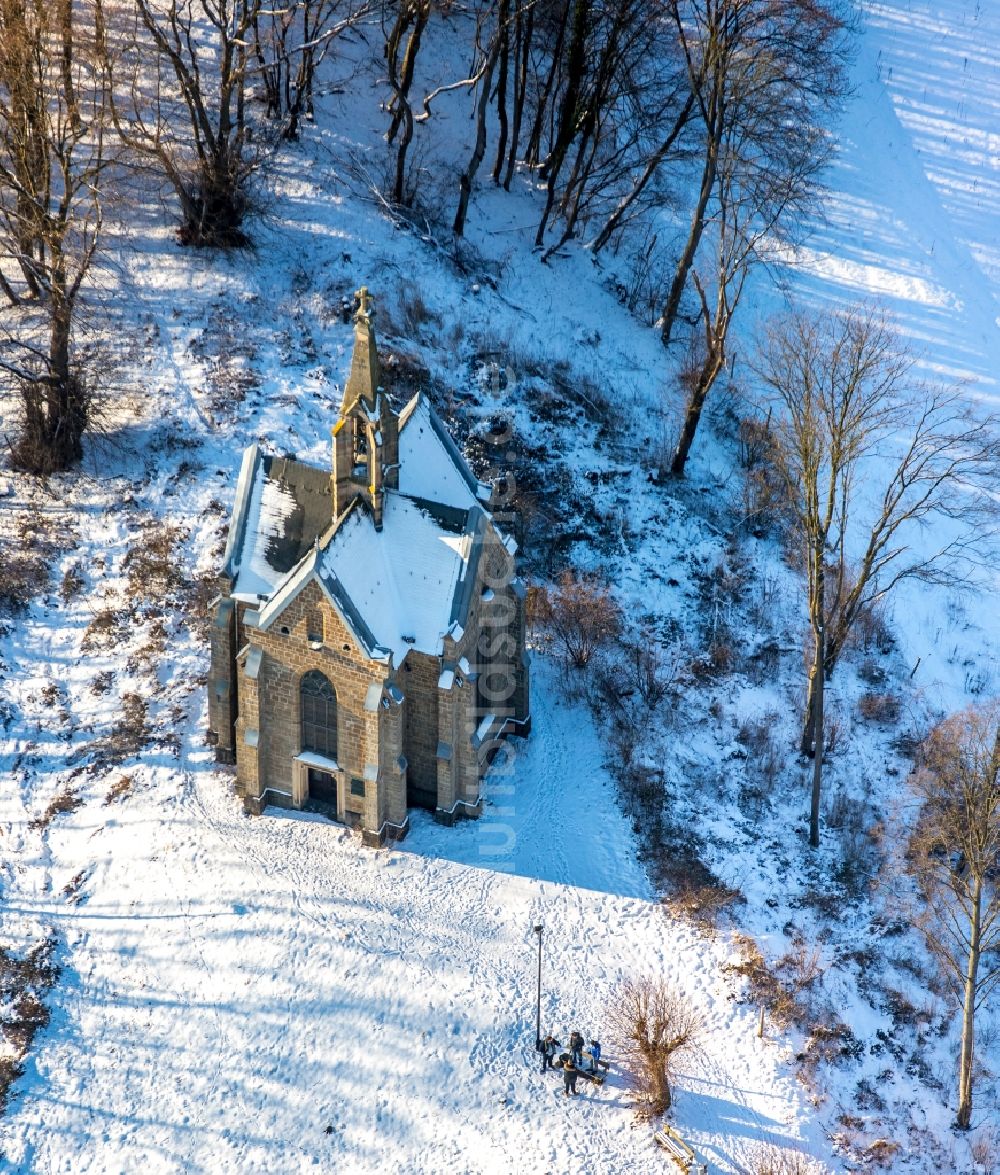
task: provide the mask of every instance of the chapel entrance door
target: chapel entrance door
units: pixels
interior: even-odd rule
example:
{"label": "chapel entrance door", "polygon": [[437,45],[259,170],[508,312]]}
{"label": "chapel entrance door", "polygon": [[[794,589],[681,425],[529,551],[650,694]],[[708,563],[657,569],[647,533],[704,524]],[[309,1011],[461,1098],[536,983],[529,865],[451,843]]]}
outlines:
{"label": "chapel entrance door", "polygon": [[337,805],[337,783],[336,778],[332,773],[319,769],[310,767],[308,771],[308,780],[309,798],[322,803],[331,805],[336,811]]}

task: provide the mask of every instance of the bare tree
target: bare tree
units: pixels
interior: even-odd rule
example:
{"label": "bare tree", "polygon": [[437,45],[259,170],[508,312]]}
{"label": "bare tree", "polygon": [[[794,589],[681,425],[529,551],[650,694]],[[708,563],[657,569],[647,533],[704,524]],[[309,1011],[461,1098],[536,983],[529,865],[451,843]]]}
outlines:
{"label": "bare tree", "polygon": [[800,1151],[765,1142],[759,1142],[750,1146],[745,1154],[741,1156],[741,1160],[749,1175],[820,1175],[822,1169],[821,1165]]}
{"label": "bare tree", "polygon": [[107,36],[128,46],[115,78],[115,127],[123,143],[141,158],[152,161],[174,190],[181,207],[180,241],[193,245],[231,247],[247,243],[243,226],[250,207],[250,181],[264,154],[252,142],[246,107],[254,32],[263,8],[263,0],[128,0],[133,9],[131,21],[120,11],[109,23]]}
{"label": "bare tree", "polygon": [[661,1115],[670,1108],[672,1099],[671,1088],[676,1061],[695,1046],[703,1028],[701,1015],[688,998],[661,978],[644,977],[623,982],[613,994],[607,1014],[609,1033],[615,1048],[619,1051],[644,1103],[644,1112],[651,1116]]}
{"label": "bare tree", "polygon": [[389,106],[392,116],[387,135],[388,144],[393,144],[397,134],[401,132],[397,148],[392,200],[397,204],[404,205],[412,202],[412,196],[406,193],[406,161],[414,130],[414,117],[409,99],[416,62],[424,32],[431,14],[431,0],[397,0],[394,20],[386,32],[385,53],[388,69],[388,77],[393,93]]}
{"label": "bare tree", "polygon": [[578,577],[568,571],[563,573],[557,586],[536,588],[530,593],[529,604],[530,620],[551,633],[569,663],[576,668],[585,668],[597,651],[620,632],[620,612],[607,587],[594,577]]}
{"label": "bare tree", "polygon": [[542,175],[546,180],[546,201],[536,235],[536,247],[542,247],[545,232],[555,199],[556,185],[560,171],[572,144],[581,112],[580,101],[587,64],[586,50],[592,16],[593,0],[572,0],[567,9],[569,36],[565,70],[566,82],[559,101],[555,135],[541,169]]}
{"label": "bare tree", "polygon": [[[883,309],[868,304],[835,317],[794,314],[772,326],[763,342],[754,368],[768,391],[773,461],[786,493],[788,513],[805,562],[808,617],[814,645],[800,747],[815,756],[809,843],[818,845],[823,733],[823,685],[832,675],[858,617],[884,599],[903,578],[957,582],[986,531],[971,525],[986,507],[976,490],[995,481],[996,422],[991,416],[973,420],[959,391],[924,388],[912,375],[913,360],[903,351]],[[934,518],[959,520],[960,527],[945,526],[941,542],[918,550],[909,545],[916,529]]]}
{"label": "bare tree", "polygon": [[[831,147],[821,125],[845,93],[844,67],[846,57],[845,26],[831,0],[670,0],[669,9],[687,66],[689,83],[702,133],[700,177],[688,232],[663,308],[661,332],[664,343],[670,342],[689,276],[710,214],[718,172],[725,150],[739,150],[744,168],[757,170],[772,189],[780,172],[795,175],[798,189],[785,195],[783,219],[811,197],[814,185]],[[744,196],[752,194],[753,183],[743,184]]]}
{"label": "bare tree", "polygon": [[733,119],[723,138],[714,172],[714,187],[708,236],[713,252],[704,282],[696,269],[691,270],[697,293],[702,337],[697,348],[701,362],[688,375],[689,393],[684,417],[670,471],[673,476],[682,477],[707,398],[726,362],[726,346],[731,323],[751,269],[765,261],[790,212],[800,211],[812,189],[811,178],[817,162],[809,133],[801,132],[778,167],[763,166],[754,145],[754,110]]}
{"label": "bare tree", "polygon": [[1000,984],[1000,704],[994,702],[981,708],[971,708],[950,718],[936,727],[923,745],[920,765],[913,777],[913,786],[921,803],[920,814],[908,846],[907,865],[924,905],[917,924],[952,983],[962,1011],[962,1037],[959,1063],[957,1127],[970,1128],[973,1106],[975,1015]]}
{"label": "bare tree", "polygon": [[249,73],[260,79],[267,118],[281,121],[281,138],[292,141],[298,138],[300,120],[314,115],[314,85],[317,71],[338,38],[369,14],[372,6],[371,0],[290,0],[286,4],[255,10],[253,17],[253,41],[254,61]]}
{"label": "bare tree", "polygon": [[[515,1],[514,14],[515,29],[514,34],[513,103],[513,115],[507,159],[503,182],[504,189],[509,191],[516,163],[528,85],[529,67],[533,41],[535,4],[532,0],[522,3]],[[494,181],[499,180],[499,168],[494,169]]]}
{"label": "bare tree", "polygon": [[68,467],[82,456],[81,440],[90,416],[90,391],[72,356],[73,328],[81,290],[97,254],[103,223],[102,183],[109,162],[105,134],[108,123],[107,70],[92,31],[100,22],[98,4],[52,5],[43,0],[0,0],[0,291],[20,310],[14,330],[3,340],[0,368],[15,380],[23,405],[24,429],[12,455],[16,464],[41,475]]}
{"label": "bare tree", "polygon": [[[485,154],[486,142],[486,118],[495,66],[508,33],[506,26],[509,19],[509,5],[501,4],[496,26],[484,47],[480,48],[483,42],[485,28],[492,5],[488,5],[477,23],[476,45],[481,55],[481,63],[473,76],[472,85],[480,87],[475,117],[476,133],[472,154],[459,180],[459,201],[452,227],[455,236],[463,236],[474,181]],[[425,99],[425,110],[429,103]]]}

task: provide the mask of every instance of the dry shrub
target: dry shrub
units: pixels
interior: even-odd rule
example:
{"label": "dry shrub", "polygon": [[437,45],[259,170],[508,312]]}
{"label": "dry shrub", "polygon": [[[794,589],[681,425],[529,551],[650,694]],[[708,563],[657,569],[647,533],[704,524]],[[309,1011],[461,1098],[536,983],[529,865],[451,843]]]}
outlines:
{"label": "dry shrub", "polygon": [[778,742],[776,734],[780,729],[780,717],[775,711],[769,711],[757,719],[745,720],[738,729],[735,740],[747,750],[747,771],[759,780],[768,784],[773,784],[780,774],[786,758],[786,752]]}
{"label": "dry shrub", "polygon": [[17,1059],[6,1057],[0,1057],[0,1116],[5,1111],[10,1097],[10,1090],[15,1081],[25,1073],[24,1067]]}
{"label": "dry shrub", "polygon": [[817,1162],[801,1152],[771,1143],[761,1142],[753,1145],[743,1160],[747,1175],[820,1175],[823,1169]]}
{"label": "dry shrub", "polygon": [[94,756],[90,771],[96,772],[121,763],[141,752],[145,746],[148,738],[146,701],[136,693],[122,694],[120,711],[107,736],[97,740],[89,746]]}
{"label": "dry shrub", "polygon": [[161,603],[180,589],[184,585],[176,549],[184,534],[178,526],[157,522],[148,525],[130,547],[122,562],[122,567],[128,574],[128,592],[130,599]]}
{"label": "dry shrub", "polygon": [[0,611],[15,615],[25,611],[33,597],[44,591],[48,583],[49,567],[44,555],[22,542],[12,544],[4,543],[3,557],[3,575],[0,579]]}
{"label": "dry shrub", "polygon": [[529,593],[527,603],[529,622],[547,631],[554,640],[565,661],[578,669],[586,667],[599,649],[617,636],[621,625],[620,611],[607,586],[594,576],[578,576],[568,571],[563,573],[555,587],[539,587]]}
{"label": "dry shrub", "polygon": [[741,467],[747,470],[753,470],[765,464],[771,455],[773,444],[773,436],[769,420],[764,421],[751,417],[744,417],[739,420],[737,430],[738,452],[738,460]]}
{"label": "dry shrub", "polygon": [[109,608],[105,608],[96,613],[84,633],[82,640],[81,647],[84,652],[88,652],[101,648],[106,648],[119,643],[125,619],[125,615]]}
{"label": "dry shrub", "polygon": [[800,1000],[794,976],[789,980],[782,980],[768,964],[754,939],[745,934],[738,933],[734,937],[734,943],[741,956],[739,963],[724,965],[724,971],[746,979],[748,990],[744,1002],[763,1006],[777,1025],[782,1028],[803,1023],[807,1018],[808,1010]]}
{"label": "dry shrub", "polygon": [[28,991],[18,995],[14,1001],[12,1010],[4,1018],[0,1027],[4,1037],[19,1055],[23,1056],[27,1051],[36,1032],[49,1023],[49,1011],[34,992]]}
{"label": "dry shrub", "polygon": [[0,1115],[6,1107],[13,1082],[23,1074],[24,1068],[20,1063],[30,1047],[36,1032],[49,1022],[49,1013],[42,998],[55,981],[59,971],[51,961],[55,942],[50,938],[37,943],[25,956],[16,956],[6,948],[0,946],[0,1007],[5,1008],[0,1024],[0,1030],[17,1055],[0,1058]]}
{"label": "dry shrub", "polygon": [[215,571],[201,572],[193,578],[186,594],[185,609],[190,627],[203,642],[208,640],[214,618],[214,613],[210,606],[219,593],[218,577]]}
{"label": "dry shrub", "polygon": [[829,1064],[844,1060],[857,1059],[864,1053],[863,1043],[858,1041],[850,1027],[836,1016],[830,1014],[824,1023],[816,1023],[811,1027],[802,1051],[795,1058],[804,1068],[807,1073],[813,1073],[820,1063]]}
{"label": "dry shrub", "polygon": [[402,331],[404,338],[415,339],[421,336],[424,327],[429,326],[440,328],[442,321],[440,314],[430,309],[415,286],[405,283],[401,288],[399,303]]}
{"label": "dry shrub", "polygon": [[42,815],[33,819],[30,824],[33,829],[42,830],[48,827],[54,817],[61,813],[66,813],[74,811],[82,805],[83,801],[72,787],[67,787],[51,801]]}
{"label": "dry shrub", "polygon": [[892,725],[899,721],[901,713],[901,699],[897,694],[891,693],[867,692],[861,696],[858,702],[858,711],[862,718],[884,725]]}
{"label": "dry shrub", "polygon": [[607,1017],[609,1033],[642,1102],[641,1113],[649,1117],[659,1116],[671,1107],[671,1085],[676,1060],[694,1048],[703,1029],[702,1016],[686,996],[661,978],[643,977],[624,981],[613,994]]}
{"label": "dry shrub", "polygon": [[37,503],[21,510],[16,507],[0,510],[0,523],[6,524],[0,534],[0,564],[4,572],[0,580],[0,613],[15,615],[24,611],[34,597],[47,590],[52,568],[59,556],[75,544],[75,536],[67,516],[55,510],[43,510]]}
{"label": "dry shrub", "polygon": [[777,676],[780,668],[782,649],[776,638],[767,638],[745,657],[745,669],[752,684],[759,686],[774,680]]}
{"label": "dry shrub", "polygon": [[126,774],[122,774],[110,787],[105,797],[104,805],[108,806],[129,794],[131,791],[133,783],[133,776]]}
{"label": "dry shrub", "polygon": [[970,1146],[971,1156],[976,1167],[981,1168],[984,1173],[990,1173],[1000,1170],[1000,1145],[995,1130],[988,1126],[983,1126],[971,1140]]}
{"label": "dry shrub", "polygon": [[116,761],[120,761],[140,752],[145,744],[146,734],[147,704],[141,696],[135,693],[125,693],[121,700],[121,711],[112,729],[110,737],[111,749]]}
{"label": "dry shrub", "polygon": [[742,522],[748,531],[759,538],[780,528],[788,513],[788,497],[786,488],[773,462],[774,443],[769,421],[762,421],[744,417],[739,423],[737,436],[739,464],[744,471],[742,490]]}
{"label": "dry shrub", "polygon": [[64,603],[68,602],[80,593],[85,585],[85,579],[78,564],[72,564],[64,574],[60,590],[61,597]]}
{"label": "dry shrub", "polygon": [[704,656],[694,658],[690,664],[690,672],[697,681],[710,681],[720,676],[726,676],[734,670],[736,663],[736,652],[732,641],[726,636],[720,636],[709,643]]}
{"label": "dry shrub", "polygon": [[867,653],[873,651],[885,655],[892,651],[894,640],[886,613],[886,606],[883,599],[873,603],[866,603],[861,606],[852,625],[850,636],[851,643]]}
{"label": "dry shrub", "polygon": [[688,876],[677,886],[673,894],[664,900],[664,905],[674,913],[702,923],[709,927],[716,927],[721,916],[729,911],[736,905],[745,903],[746,899],[740,890],[721,881],[702,863],[703,876]]}
{"label": "dry shrub", "polygon": [[88,875],[88,871],[84,869],[75,874],[64,886],[62,891],[63,895],[69,899],[72,904],[78,904],[80,900],[80,891]]}
{"label": "dry shrub", "polygon": [[892,1166],[894,1158],[900,1149],[900,1144],[894,1141],[883,1138],[875,1140],[866,1147],[862,1153],[862,1161],[884,1169]]}

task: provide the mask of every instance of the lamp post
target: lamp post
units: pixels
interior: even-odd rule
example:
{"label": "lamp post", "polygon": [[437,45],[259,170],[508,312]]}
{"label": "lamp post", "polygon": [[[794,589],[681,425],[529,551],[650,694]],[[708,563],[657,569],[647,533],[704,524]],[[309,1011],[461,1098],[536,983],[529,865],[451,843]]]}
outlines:
{"label": "lamp post", "polygon": [[540,1048],[541,1041],[540,1024],[541,982],[542,942],[543,929],[542,925],[538,924],[533,927],[534,932],[537,936],[538,942],[537,971],[536,1027],[536,1049]]}

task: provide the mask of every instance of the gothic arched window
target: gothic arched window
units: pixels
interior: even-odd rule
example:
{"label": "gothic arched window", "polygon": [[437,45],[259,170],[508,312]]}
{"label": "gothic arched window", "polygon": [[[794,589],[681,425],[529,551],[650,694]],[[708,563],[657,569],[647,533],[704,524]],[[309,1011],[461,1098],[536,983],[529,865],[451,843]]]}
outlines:
{"label": "gothic arched window", "polygon": [[335,690],[325,675],[318,671],[310,671],[303,676],[300,683],[300,707],[301,749],[319,754],[332,759],[337,759],[337,702]]}

